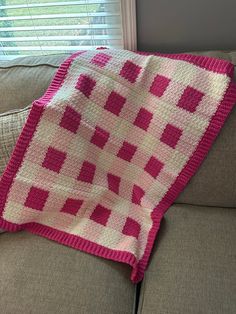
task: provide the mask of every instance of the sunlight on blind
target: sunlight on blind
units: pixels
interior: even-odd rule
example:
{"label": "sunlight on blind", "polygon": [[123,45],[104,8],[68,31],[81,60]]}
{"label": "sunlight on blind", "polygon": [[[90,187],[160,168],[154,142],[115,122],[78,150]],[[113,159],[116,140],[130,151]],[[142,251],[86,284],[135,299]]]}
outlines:
{"label": "sunlight on blind", "polygon": [[79,0],[75,1],[55,0],[0,0],[0,60],[7,60],[22,56],[55,53],[73,52],[82,49],[87,49],[104,46],[109,47],[122,48],[123,44],[121,20],[120,0]]}

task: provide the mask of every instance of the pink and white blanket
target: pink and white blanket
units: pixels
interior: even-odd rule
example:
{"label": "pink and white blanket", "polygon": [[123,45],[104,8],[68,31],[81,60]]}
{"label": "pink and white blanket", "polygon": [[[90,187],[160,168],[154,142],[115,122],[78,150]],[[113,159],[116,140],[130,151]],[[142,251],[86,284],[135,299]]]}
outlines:
{"label": "pink and white blanket", "polygon": [[236,86],[232,81],[233,65],[226,61],[211,58],[188,55],[153,55],[110,49],[77,52],[65,61],[60,67],[44,96],[34,102],[28,118],[0,183],[0,228],[10,231],[26,230],[80,250],[99,256],[132,265],[132,282],[139,282],[143,277],[154,241],[164,214],[194,174],[208,151],[236,100]]}

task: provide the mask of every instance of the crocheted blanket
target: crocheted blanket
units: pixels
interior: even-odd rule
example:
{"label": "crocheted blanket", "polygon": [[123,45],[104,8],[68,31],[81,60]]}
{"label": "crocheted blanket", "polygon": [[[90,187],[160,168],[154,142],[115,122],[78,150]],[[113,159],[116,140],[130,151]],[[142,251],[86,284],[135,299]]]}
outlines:
{"label": "crocheted blanket", "polygon": [[236,100],[236,86],[232,81],[233,65],[226,61],[205,57],[180,54],[181,55],[144,54],[120,50],[106,50],[81,51],[74,54],[61,65],[44,96],[34,102],[28,118],[0,183],[0,228],[10,231],[26,230],[74,248],[102,257],[129,264],[132,268],[131,280],[138,283],[143,277],[150,254],[162,217],[196,171],[208,151]]}

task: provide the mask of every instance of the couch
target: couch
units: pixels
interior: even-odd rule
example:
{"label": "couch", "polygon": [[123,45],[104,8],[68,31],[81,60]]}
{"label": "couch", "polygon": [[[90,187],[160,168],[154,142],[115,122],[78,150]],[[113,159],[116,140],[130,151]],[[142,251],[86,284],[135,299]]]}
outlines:
{"label": "couch", "polygon": [[[93,256],[70,248],[41,237],[26,232],[0,233],[0,314],[22,313],[27,314],[134,314],[236,314],[236,159],[236,110],[234,109],[200,169],[166,214],[161,224],[161,229],[156,240],[149,265],[143,281],[136,286],[129,280],[130,270],[128,266]],[[39,98],[45,91],[59,65],[68,55],[25,57],[6,62],[0,62],[0,135],[6,122],[11,124],[10,131],[20,132],[14,129],[15,122],[21,114],[22,109],[30,105],[33,100]],[[229,60],[236,65],[236,52],[201,52],[197,54],[214,56]],[[11,151],[18,136],[12,137],[9,143],[0,143],[0,146],[8,144]]]}

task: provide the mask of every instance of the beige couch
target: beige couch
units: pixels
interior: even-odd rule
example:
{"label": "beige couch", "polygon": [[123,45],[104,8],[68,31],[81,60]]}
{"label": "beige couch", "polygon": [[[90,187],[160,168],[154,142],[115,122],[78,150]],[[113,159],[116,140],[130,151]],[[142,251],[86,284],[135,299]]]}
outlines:
{"label": "beige couch", "polygon": [[[129,266],[105,260],[70,248],[40,237],[24,232],[0,234],[0,314],[22,313],[27,314],[98,314],[130,314],[134,313],[147,314],[236,314],[236,153],[236,110],[234,109],[203,165],[174,205],[167,212],[154,248],[150,264],[141,285],[135,286],[129,280]],[[7,116],[4,112],[25,107],[44,93],[58,66],[67,56],[62,54],[53,56],[31,57],[0,63],[0,120]],[[236,53],[211,52],[206,54],[230,60],[236,64]],[[13,121],[17,111],[6,114]]]}

